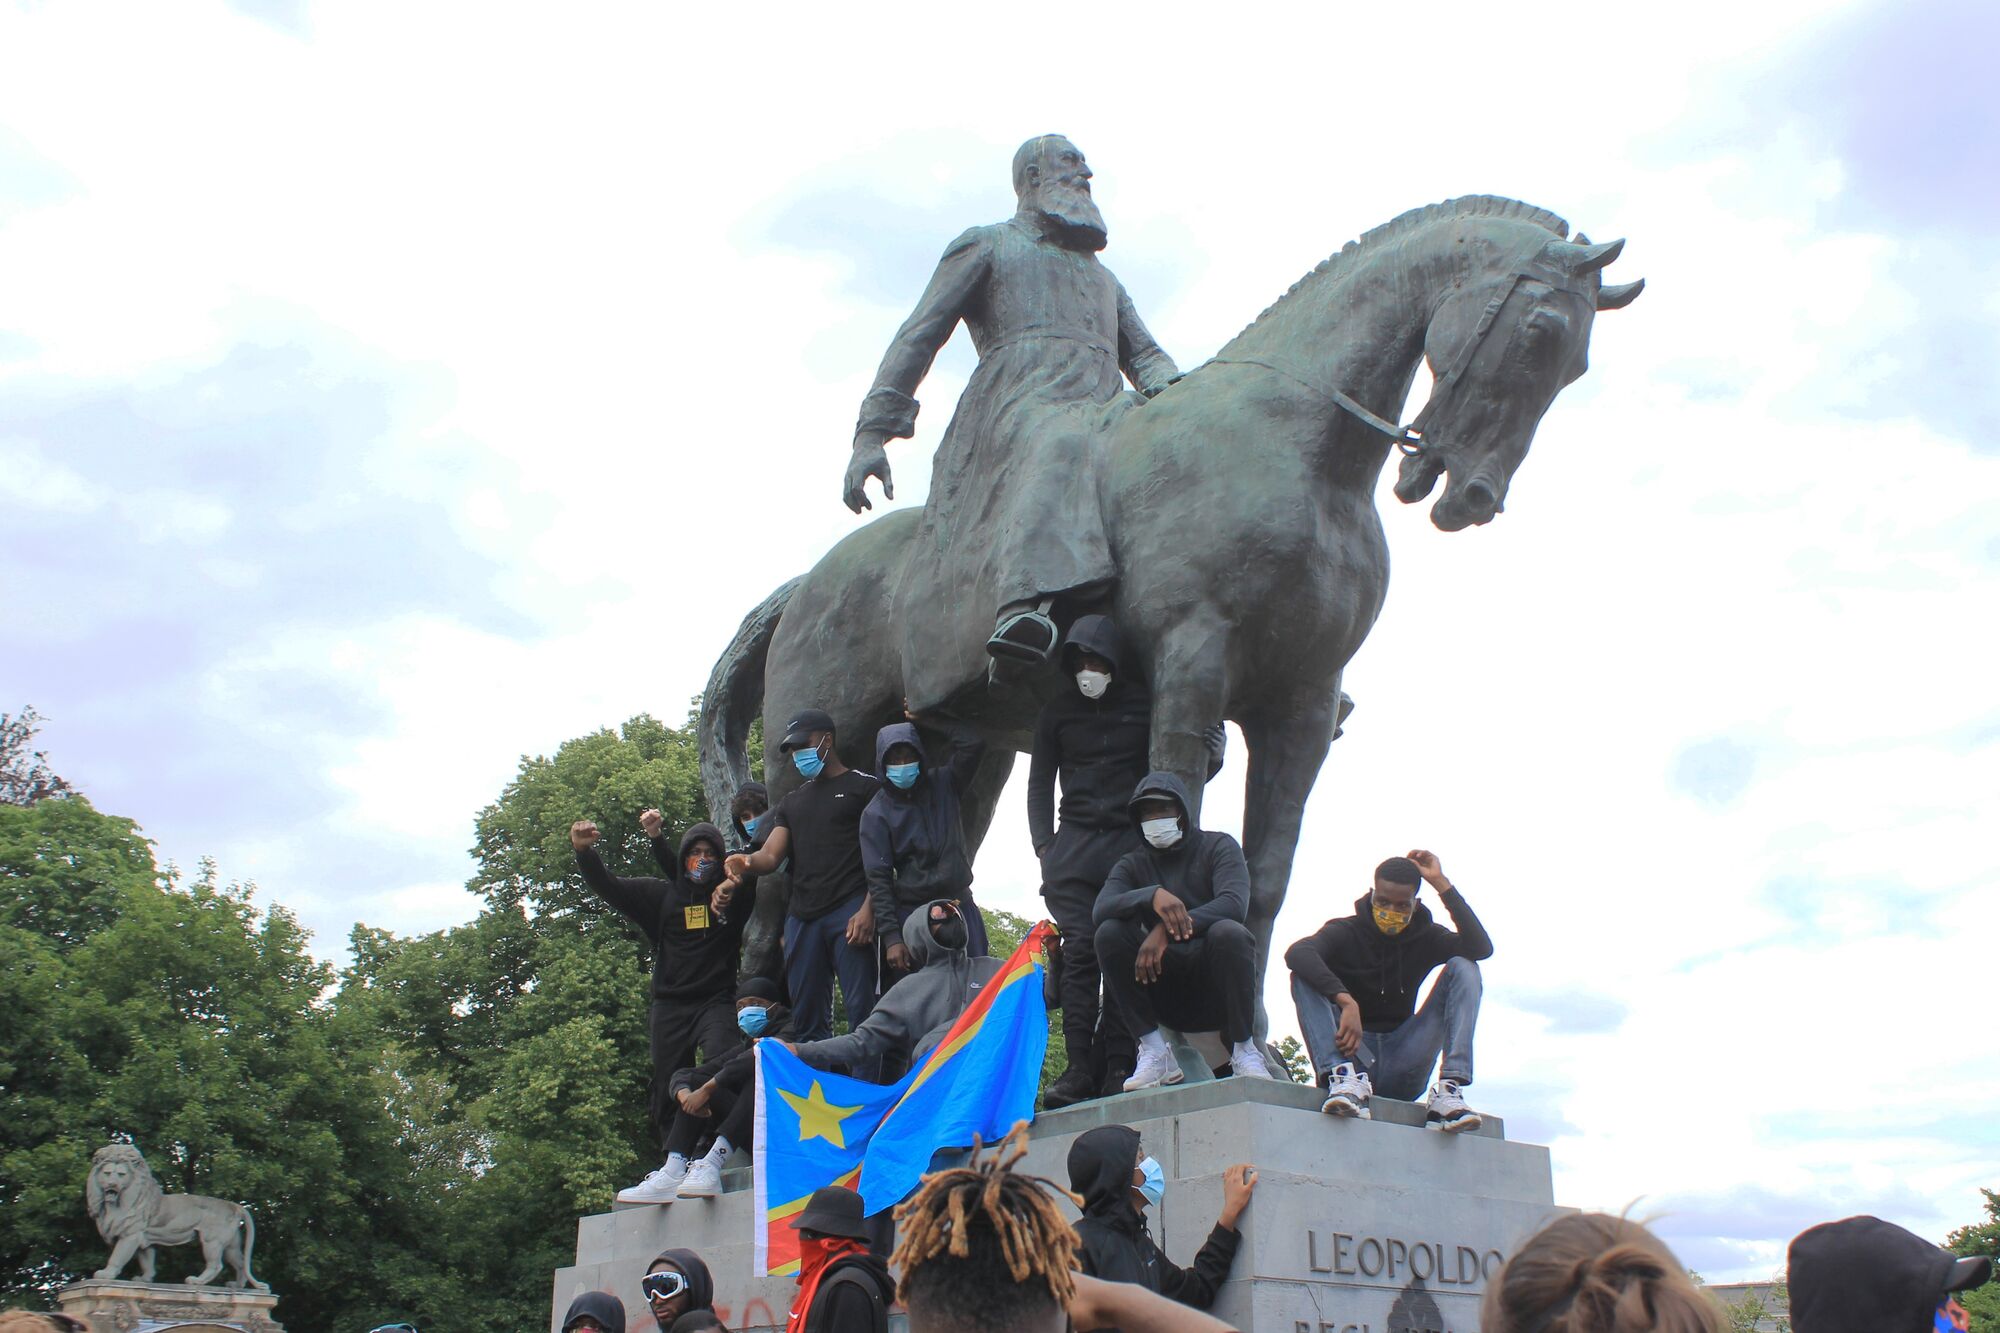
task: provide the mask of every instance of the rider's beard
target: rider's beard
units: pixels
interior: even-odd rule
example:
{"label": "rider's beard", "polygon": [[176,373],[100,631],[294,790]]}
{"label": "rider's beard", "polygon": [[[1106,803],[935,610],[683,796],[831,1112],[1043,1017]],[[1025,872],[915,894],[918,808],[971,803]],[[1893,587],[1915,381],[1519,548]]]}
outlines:
{"label": "rider's beard", "polygon": [[1107,226],[1094,200],[1087,190],[1052,181],[1039,191],[1036,208],[1059,242],[1067,248],[1091,251],[1103,250],[1107,242]]}

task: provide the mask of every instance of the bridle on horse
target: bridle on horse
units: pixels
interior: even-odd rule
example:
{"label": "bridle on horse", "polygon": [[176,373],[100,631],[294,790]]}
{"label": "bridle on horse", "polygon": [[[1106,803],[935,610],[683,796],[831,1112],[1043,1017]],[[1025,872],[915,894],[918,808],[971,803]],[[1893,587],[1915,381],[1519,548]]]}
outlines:
{"label": "bridle on horse", "polygon": [[1212,358],[1208,364],[1238,364],[1258,366],[1284,376],[1325,397],[1368,426],[1391,439],[1404,456],[1415,458],[1427,448],[1426,430],[1431,418],[1469,365],[1509,299],[1524,280],[1535,280],[1582,296],[1587,294],[1552,279],[1548,273],[1526,267],[1518,268],[1507,285],[1489,300],[1471,334],[1445,372],[1435,380],[1428,401],[1414,420],[1400,427],[1370,410],[1341,389],[1323,390],[1301,375],[1282,366],[1249,358]]}

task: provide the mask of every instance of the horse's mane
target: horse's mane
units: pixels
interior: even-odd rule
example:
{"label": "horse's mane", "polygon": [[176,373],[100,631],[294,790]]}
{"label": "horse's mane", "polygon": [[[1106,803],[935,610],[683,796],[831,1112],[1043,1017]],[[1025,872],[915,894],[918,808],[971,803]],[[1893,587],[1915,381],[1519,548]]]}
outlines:
{"label": "horse's mane", "polygon": [[1320,286],[1320,279],[1339,280],[1378,246],[1401,238],[1409,233],[1442,220],[1465,217],[1487,217],[1521,220],[1544,228],[1560,239],[1568,239],[1568,222],[1552,212],[1508,197],[1489,195],[1470,195],[1412,209],[1350,241],[1299,279],[1235,336],[1242,337],[1306,288]]}

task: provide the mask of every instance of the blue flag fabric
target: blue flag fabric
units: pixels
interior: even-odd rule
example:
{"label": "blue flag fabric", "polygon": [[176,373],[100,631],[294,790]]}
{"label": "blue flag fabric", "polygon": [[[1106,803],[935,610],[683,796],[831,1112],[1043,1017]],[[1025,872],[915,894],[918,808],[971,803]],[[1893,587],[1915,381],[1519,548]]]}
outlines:
{"label": "blue flag fabric", "polygon": [[939,1148],[969,1147],[975,1135],[992,1142],[1021,1120],[1032,1119],[1047,1042],[1047,1017],[1042,984],[1050,926],[1038,924],[936,1047],[899,1084],[882,1086],[812,1069],[776,1041],[761,1041],[756,1046],[755,1250],[760,1271],[773,1275],[798,1272],[798,1237],[790,1224],[816,1189],[833,1183],[860,1191],[868,1215],[889,1208],[913,1191]]}

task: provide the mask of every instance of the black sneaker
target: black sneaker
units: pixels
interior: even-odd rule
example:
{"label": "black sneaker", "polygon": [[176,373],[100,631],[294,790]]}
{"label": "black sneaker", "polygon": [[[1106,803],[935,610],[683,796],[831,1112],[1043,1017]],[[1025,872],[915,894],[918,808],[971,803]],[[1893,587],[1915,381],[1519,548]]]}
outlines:
{"label": "black sneaker", "polygon": [[1098,1096],[1097,1086],[1086,1070],[1077,1065],[1071,1065],[1044,1094],[1044,1110],[1061,1109]]}

